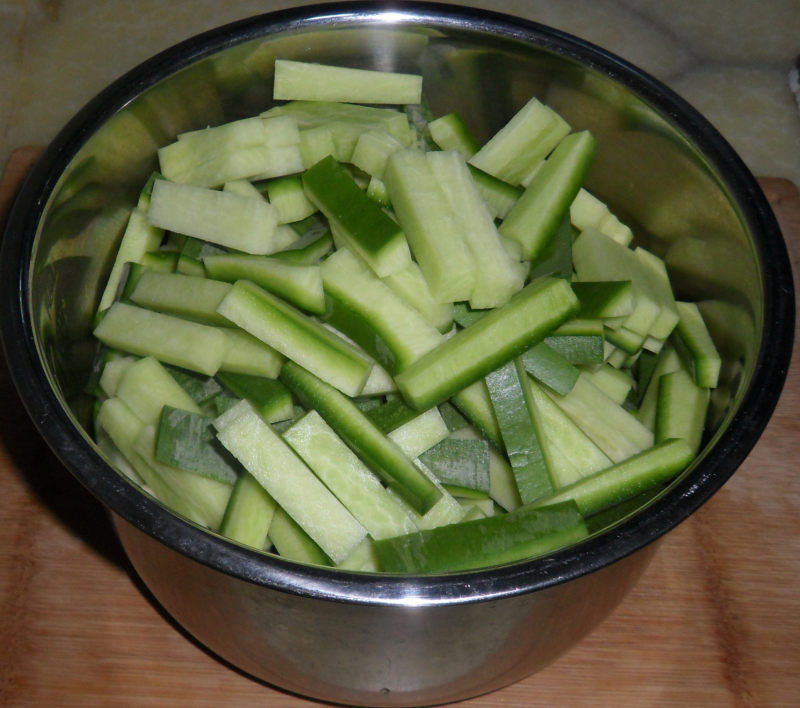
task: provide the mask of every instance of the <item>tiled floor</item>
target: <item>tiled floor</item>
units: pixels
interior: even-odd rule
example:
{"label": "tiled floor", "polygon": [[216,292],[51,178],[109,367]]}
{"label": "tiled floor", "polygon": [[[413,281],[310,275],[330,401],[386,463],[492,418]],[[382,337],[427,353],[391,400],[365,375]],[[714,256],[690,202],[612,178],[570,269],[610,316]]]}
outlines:
{"label": "tiled floor", "polygon": [[[790,88],[790,71],[800,50],[800,2],[793,0],[470,0],[461,4],[507,12],[563,29],[602,46],[645,69],[682,94],[719,128],[757,175],[786,176],[800,185],[800,111]],[[154,53],[196,33],[239,18],[304,3],[288,0],[136,0],[0,0],[0,164],[4,164],[10,151],[23,144],[48,142],[72,114],[109,82]]]}

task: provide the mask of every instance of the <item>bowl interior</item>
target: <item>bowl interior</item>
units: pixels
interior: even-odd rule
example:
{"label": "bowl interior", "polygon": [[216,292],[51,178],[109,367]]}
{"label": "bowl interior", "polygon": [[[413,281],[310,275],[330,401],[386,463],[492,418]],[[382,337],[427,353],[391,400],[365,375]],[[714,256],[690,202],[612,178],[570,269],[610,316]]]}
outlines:
{"label": "bowl interior", "polygon": [[[781,236],[752,177],[720,136],[687,105],[653,79],[602,50],[552,30],[488,13],[414,4],[397,11],[347,4],[274,14],[245,21],[185,42],[138,67],[106,90],[65,128],[35,170],[10,221],[5,273],[13,272],[19,287],[12,316],[17,333],[7,337],[8,358],[18,360],[16,379],[36,390],[25,394],[36,420],[51,418],[44,435],[83,483],[126,519],[175,546],[174,528],[191,535],[197,548],[216,542],[248,565],[261,560],[180,520],[163,522],[164,511],[110,468],[91,440],[91,400],[86,391],[96,350],[90,327],[113,254],[142,183],[157,165],[156,151],[182,132],[256,114],[270,107],[274,58],[309,60],[351,66],[421,73],[432,114],[459,111],[481,141],[487,139],[534,94],[560,112],[576,130],[590,128],[600,146],[586,185],[636,233],[636,242],[666,259],[678,299],[699,301],[724,359],[721,385],[713,396],[711,429],[700,460],[639,516],[622,522],[612,540],[592,539],[581,553],[570,551],[539,562],[536,582],[555,582],[559,574],[584,572],[636,550],[684,518],[726,480],[756,440],[778,397],[791,345],[791,279],[787,284]],[[772,363],[761,343],[772,340]]]}

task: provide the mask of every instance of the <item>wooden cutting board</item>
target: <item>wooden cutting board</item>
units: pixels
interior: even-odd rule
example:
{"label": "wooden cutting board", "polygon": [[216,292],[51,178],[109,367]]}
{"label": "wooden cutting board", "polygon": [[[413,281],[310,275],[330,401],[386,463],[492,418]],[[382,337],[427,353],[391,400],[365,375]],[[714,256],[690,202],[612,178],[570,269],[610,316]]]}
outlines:
{"label": "wooden cutting board", "polygon": [[[540,673],[500,691],[463,703],[475,707],[526,706],[794,706],[800,699],[800,603],[796,586],[800,580],[800,368],[798,347],[780,404],[759,443],[729,483],[701,510],[668,535],[641,582],[611,617],[571,652]],[[0,688],[1,706],[273,706],[293,708],[318,704],[262,685],[215,660],[164,616],[132,572],[102,508],[81,488],[52,456],[23,411],[4,365],[0,365]],[[761,183],[782,225],[796,269],[800,255],[800,197],[793,183],[767,178]],[[0,224],[19,183],[38,152],[33,147],[13,154],[0,189]]]}

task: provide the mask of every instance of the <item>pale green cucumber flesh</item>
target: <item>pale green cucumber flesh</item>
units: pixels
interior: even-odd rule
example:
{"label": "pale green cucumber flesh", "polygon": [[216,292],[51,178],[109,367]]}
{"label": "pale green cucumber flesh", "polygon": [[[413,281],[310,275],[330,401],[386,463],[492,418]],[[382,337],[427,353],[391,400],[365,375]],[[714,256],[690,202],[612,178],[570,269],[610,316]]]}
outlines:
{"label": "pale green cucumber flesh", "polygon": [[297,456],[283,440],[247,403],[242,402],[242,411],[218,431],[218,439],[260,483],[270,495],[314,540],[334,562],[344,559],[364,538],[366,531]]}
{"label": "pale green cucumber flesh", "polygon": [[417,528],[407,506],[388,494],[379,479],[345,443],[316,411],[310,411],[282,433],[284,438],[323,482],[366,529],[374,540],[411,532]]}
{"label": "pale green cucumber flesh", "polygon": [[219,307],[220,313],[245,330],[278,351],[332,384],[348,395],[359,395],[372,367],[372,363],[350,344],[317,322],[282,300],[250,282],[237,281]]}
{"label": "pale green cucumber flesh", "polygon": [[344,395],[294,362],[287,361],[281,371],[281,379],[311,408],[316,410],[356,454],[387,482],[413,508],[424,514],[434,505],[440,496],[440,492],[414,465],[408,457],[403,454],[397,445],[390,440]]}
{"label": "pale green cucumber flesh", "polygon": [[227,347],[225,337],[214,327],[119,302],[110,307],[94,330],[95,336],[105,344],[120,350],[141,356],[152,356],[164,362],[202,373],[212,375],[219,369]]}
{"label": "pale green cucumber flesh", "polygon": [[305,100],[373,104],[414,104],[421,102],[422,79],[420,75],[342,67],[315,63],[278,59],[275,63],[273,99],[278,100]]}
{"label": "pale green cucumber flesh", "polygon": [[230,289],[229,284],[205,277],[192,276],[179,273],[161,273],[150,269],[141,274],[130,296],[130,300],[139,306],[169,314],[173,314],[207,324],[224,325],[229,322],[215,310]]}

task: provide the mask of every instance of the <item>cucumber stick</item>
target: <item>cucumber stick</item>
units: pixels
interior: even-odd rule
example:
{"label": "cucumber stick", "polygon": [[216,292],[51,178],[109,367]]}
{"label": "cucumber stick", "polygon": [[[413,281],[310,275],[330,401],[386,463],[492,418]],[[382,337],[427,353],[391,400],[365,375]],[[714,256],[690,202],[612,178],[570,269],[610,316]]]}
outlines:
{"label": "cucumber stick", "polygon": [[[506,456],[498,452],[496,448],[489,445],[489,496],[504,510],[511,511],[522,505],[513,471]],[[480,432],[473,426],[467,426],[451,433],[450,437],[454,439],[475,440],[480,440],[484,439]]]}
{"label": "cucumber stick", "polygon": [[553,491],[553,486],[541,446],[540,439],[541,431],[537,429],[531,406],[532,405],[527,374],[518,360],[512,360],[486,376],[487,387],[500,427],[507,456],[515,477],[519,494],[523,504],[531,502]]}
{"label": "cucumber stick", "polygon": [[146,253],[157,249],[163,239],[164,231],[148,223],[146,209],[138,206],[132,210],[124,233],[116,254],[114,262],[98,306],[98,312],[102,312],[112,305],[117,295],[117,291],[123,279],[125,265],[132,262],[139,262]]}
{"label": "cucumber stick", "polygon": [[573,257],[575,270],[579,281],[630,280],[632,284],[634,301],[634,309],[623,321],[626,328],[642,337],[646,336],[659,316],[662,306],[659,293],[651,281],[650,269],[634,251],[616,241],[594,228],[589,228],[580,233],[573,245]]}
{"label": "cucumber stick", "polygon": [[297,125],[293,118],[284,116],[276,119],[266,119],[256,116],[233,121],[216,126],[180,134],[178,140],[159,149],[159,163],[162,174],[170,181],[204,187],[216,187],[232,181],[250,179],[265,175],[275,177],[296,172],[303,169],[299,149],[300,136]]}
{"label": "cucumber stick", "polygon": [[269,494],[308,534],[334,562],[344,559],[365,537],[366,531],[281,438],[258,414],[247,402],[241,402],[242,410],[218,430],[218,438],[225,447],[266,490]]}
{"label": "cucumber stick", "polygon": [[417,104],[421,102],[422,79],[420,75],[340,67],[314,63],[277,59],[275,65],[273,99],[281,100],[339,101],[349,103],[382,104]]}
{"label": "cucumber stick", "polygon": [[235,395],[239,398],[248,400],[266,422],[273,423],[291,419],[294,414],[294,407],[290,391],[280,382],[273,378],[235,373],[221,372],[217,376],[220,382]]}
{"label": "cucumber stick", "polygon": [[321,266],[323,286],[328,299],[327,320],[361,345],[391,372],[401,371],[443,341],[443,335],[414,308],[405,302],[362,261],[346,248],[340,248],[337,252],[328,257]]}
{"label": "cucumber stick", "polygon": [[192,276],[179,273],[163,273],[151,270],[147,270],[142,273],[130,295],[130,300],[135,304],[145,308],[179,316],[207,324],[218,325],[228,325],[229,321],[217,312],[217,308],[230,289],[230,284],[202,276]]}
{"label": "cucumber stick", "polygon": [[458,113],[450,113],[429,122],[428,127],[433,140],[441,150],[455,150],[462,154],[465,160],[469,160],[479,151],[481,146],[472,134],[463,118]]}
{"label": "cucumber stick", "polygon": [[537,340],[543,338],[575,312],[579,303],[568,283],[562,279],[542,278],[531,283],[514,296],[510,302],[503,307],[490,311],[471,326],[460,331],[398,374],[395,379],[399,389],[408,402],[419,409],[426,409],[443,401],[523,351]]}
{"label": "cucumber stick", "polygon": [[232,489],[232,483],[221,481],[161,463],[154,455],[156,431],[153,425],[144,425],[133,445],[134,453],[144,464],[136,468],[142,474],[151,473],[147,483],[152,485],[157,477],[171,493],[170,499],[164,501],[188,518],[214,530],[219,529]]}
{"label": "cucumber stick", "polygon": [[173,183],[166,180],[156,180],[148,213],[148,221],[157,227],[202,239],[206,241],[252,254],[267,254],[279,249],[276,241],[277,217],[274,209],[261,198],[243,196],[239,194],[194,186]]}
{"label": "cucumber stick", "polygon": [[139,356],[152,356],[164,362],[213,376],[220,367],[228,346],[225,336],[217,328],[120,302],[116,302],[110,307],[94,330],[94,335],[108,346]]}
{"label": "cucumber stick", "polygon": [[231,326],[219,328],[228,343],[220,367],[220,371],[276,378],[284,359],[283,355],[259,339],[239,328]]}
{"label": "cucumber stick", "polygon": [[697,304],[688,302],[676,302],[679,319],[675,335],[672,340],[675,347],[686,363],[693,375],[697,385],[706,388],[715,388],[718,383],[721,366],[721,359],[707,328],[704,320]]}
{"label": "cucumber stick", "polygon": [[382,279],[397,295],[420,313],[426,321],[442,333],[446,333],[452,329],[454,308],[453,303],[439,303],[433,297],[429,287],[417,263],[412,261],[408,267],[395,273],[386,276]]}
{"label": "cucumber stick", "polygon": [[234,541],[259,549],[265,549],[268,544],[268,532],[277,507],[276,503],[252,475],[242,470],[233,488],[219,530],[222,535]]}
{"label": "cucumber stick", "polygon": [[304,187],[310,199],[328,219],[335,232],[352,249],[366,261],[380,278],[408,267],[412,259],[403,230],[375,203],[357,185],[342,165],[329,155],[304,173],[302,178]]}
{"label": "cucumber stick", "polygon": [[218,308],[219,312],[243,329],[345,393],[352,396],[359,394],[363,388],[373,364],[350,344],[317,322],[277,297],[248,281],[237,281]]}
{"label": "cucumber stick", "polygon": [[171,510],[215,531],[219,527],[231,492],[230,485],[158,463],[152,453],[155,442],[155,427],[144,423],[125,402],[113,396],[101,404],[96,423],[114,444],[116,448],[154,496]]}
{"label": "cucumber stick", "polygon": [[411,129],[406,115],[402,112],[392,109],[329,101],[311,101],[297,100],[271,108],[262,115],[269,118],[281,116],[292,117],[300,128],[301,151],[305,167],[309,168],[328,155],[332,155],[338,161],[347,163],[351,160],[356,144],[363,133],[374,130],[388,132],[406,147],[412,143]]}
{"label": "cucumber stick", "polygon": [[503,245],[491,214],[481,198],[477,187],[460,153],[453,151],[434,151],[426,154],[434,174],[441,187],[460,226],[474,263],[475,278],[472,292],[469,299],[470,306],[476,308],[493,308],[505,304],[524,284],[526,269],[517,261],[513,259]]}
{"label": "cucumber stick", "polygon": [[[402,143],[389,133],[382,131],[367,131],[360,136],[355,146],[351,160],[352,164],[370,176],[374,180],[382,180],[388,158],[394,152],[405,147]],[[366,191],[369,197],[369,190]],[[375,186],[373,183],[373,191]]]}
{"label": "cucumber stick", "polygon": [[572,134],[563,139],[537,173],[501,224],[500,233],[519,242],[523,249],[525,259],[535,259],[555,233],[562,221],[568,213],[570,205],[586,177],[596,150],[596,141],[589,131]]}
{"label": "cucumber stick", "polygon": [[326,421],[355,453],[368,465],[383,477],[384,481],[416,510],[423,514],[434,506],[441,494],[435,486],[413,463],[401,450],[396,443],[387,438],[357,407],[352,401],[332,386],[326,383],[293,361],[287,361],[281,371],[281,378],[309,408],[315,408]]}
{"label": "cucumber stick", "polygon": [[314,214],[317,210],[313,203],[306,197],[301,177],[297,175],[290,175],[266,181],[264,187],[270,204],[276,209],[278,224],[285,224],[300,221]]}
{"label": "cucumber stick", "polygon": [[310,411],[282,434],[284,439],[367,530],[372,538],[377,539],[400,535],[416,530],[409,508],[387,492],[378,478],[342,440],[316,411]]}
{"label": "cucumber stick", "polygon": [[658,382],[658,399],[654,434],[657,443],[672,438],[686,439],[695,455],[700,448],[710,396],[709,389],[698,385],[691,374],[683,370],[661,375]]}
{"label": "cucumber stick", "polygon": [[683,439],[667,439],[623,461],[581,479],[557,491],[552,495],[534,502],[533,507],[542,507],[567,501],[574,501],[583,515],[587,516],[625,500],[671,479],[691,462],[694,457],[689,443]]}
{"label": "cucumber stick", "polygon": [[558,394],[564,395],[569,392],[574,385],[581,372],[563,356],[545,342],[539,342],[523,353],[520,357],[520,361],[524,369],[539,381],[545,384]]}
{"label": "cucumber stick", "polygon": [[268,539],[280,556],[288,560],[301,563],[328,566],[333,565],[332,561],[321,548],[285,510],[278,506],[273,515],[268,532]]}
{"label": "cucumber stick", "polygon": [[275,257],[241,254],[221,254],[204,257],[203,261],[209,277],[229,283],[242,279],[249,280],[298,307],[310,313],[321,314],[325,311],[325,302],[319,265],[293,263]]}
{"label": "cucumber stick", "polygon": [[434,298],[439,302],[452,302],[467,300],[471,297],[475,282],[474,261],[461,232],[460,221],[454,213],[425,153],[414,148],[395,151],[388,160],[383,179],[396,216],[406,235],[410,248],[428,283]]}
{"label": "cucumber stick", "polygon": [[563,396],[547,391],[555,402],[613,462],[619,462],[652,446],[654,442],[653,433],[632,415],[599,389],[582,373],[569,393]]}
{"label": "cucumber stick", "polygon": [[446,438],[450,431],[436,406],[415,416],[387,433],[387,437],[399,447],[408,458],[415,459],[428,450]]}
{"label": "cucumber stick", "polygon": [[554,488],[558,489],[574,482],[582,477],[610,466],[613,462],[547,394],[544,387],[534,380],[529,380],[527,390],[532,416],[536,426],[542,451]]}
{"label": "cucumber stick", "polygon": [[558,143],[569,131],[569,125],[555,112],[536,98],[531,98],[497,133],[470,158],[470,164],[512,185],[519,185],[532,168],[548,155]]}
{"label": "cucumber stick", "polygon": [[587,535],[586,527],[574,504],[567,504],[540,509],[524,509],[506,514],[444,526],[434,529],[376,542],[375,546],[380,568],[386,572],[421,574],[466,570],[509,563],[553,550],[578,541]]}

